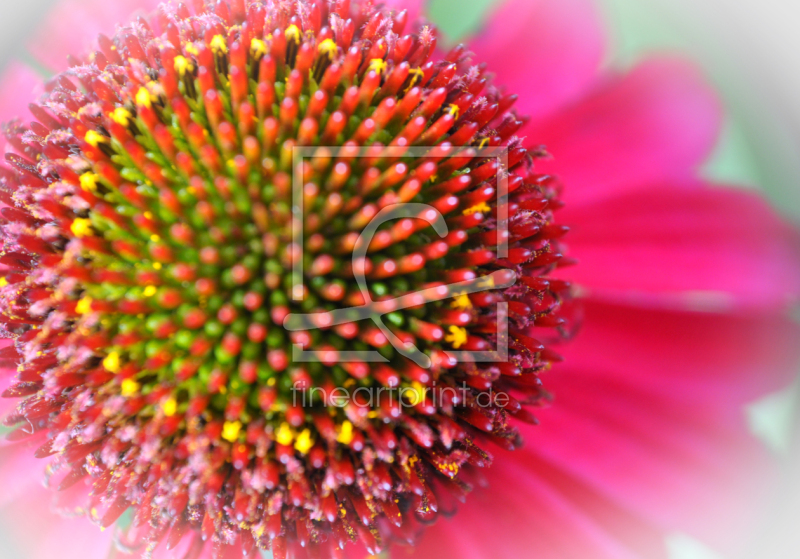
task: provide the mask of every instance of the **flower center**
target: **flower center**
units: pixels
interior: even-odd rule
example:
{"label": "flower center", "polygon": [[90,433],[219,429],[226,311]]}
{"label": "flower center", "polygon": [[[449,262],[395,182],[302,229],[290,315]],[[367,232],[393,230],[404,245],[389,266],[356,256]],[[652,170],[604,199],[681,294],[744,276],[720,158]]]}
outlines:
{"label": "flower center", "polygon": [[236,1],[168,8],[98,41],[100,50],[50,81],[44,100],[32,106],[35,122],[6,127],[14,153],[2,178],[4,250],[0,310],[14,344],[1,352],[20,361],[17,381],[3,396],[24,398],[5,425],[25,424],[10,436],[42,439],[36,455],[50,460],[51,482],[62,490],[85,490],[87,510],[101,526],[110,526],[130,507],[136,514],[119,539],[127,547],[175,546],[188,537],[194,544],[271,549],[277,557],[300,545],[326,555],[352,539],[376,553],[391,540],[413,542],[419,527],[468,491],[480,468],[490,464],[485,442],[512,449],[520,442],[511,420],[534,421],[527,407],[544,397],[537,375],[558,357],[540,342],[565,334],[569,283],[543,277],[562,262],[553,212],[559,207],[557,179],[533,173],[533,156],[514,135],[524,122],[510,110],[516,97],[495,89],[461,46],[438,60],[434,29],[418,25],[405,34],[407,14],[345,2],[266,5]]}

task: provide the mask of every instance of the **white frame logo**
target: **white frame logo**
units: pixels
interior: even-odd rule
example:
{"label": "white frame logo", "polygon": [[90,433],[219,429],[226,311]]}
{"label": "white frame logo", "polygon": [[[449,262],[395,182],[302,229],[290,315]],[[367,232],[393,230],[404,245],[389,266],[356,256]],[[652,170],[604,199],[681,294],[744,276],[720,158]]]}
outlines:
{"label": "white frame logo", "polygon": [[[410,293],[388,300],[372,301],[363,267],[356,264],[365,260],[372,238],[383,224],[399,219],[413,218],[425,220],[440,238],[448,235],[448,227],[442,214],[435,207],[421,203],[400,203],[385,207],[372,218],[361,233],[355,245],[352,256],[354,277],[365,302],[361,306],[338,309],[322,313],[291,313],[284,319],[284,327],[289,331],[305,331],[371,319],[398,353],[424,368],[432,366],[431,358],[414,345],[400,340],[383,321],[383,315],[410,307],[489,290],[512,287],[516,280],[516,275],[502,269],[478,278]],[[292,162],[292,186],[293,244],[301,250],[299,257],[294,258],[290,289],[292,301],[302,301],[305,292],[302,250],[304,246],[304,198],[303,161],[314,157],[343,158],[383,157],[393,159],[406,158],[453,157],[463,150],[475,159],[494,158],[498,160],[496,179],[498,204],[496,253],[499,260],[508,256],[508,206],[501,202],[507,199],[508,191],[507,165],[509,150],[505,147],[416,147],[390,146],[379,148],[357,148],[358,152],[342,146],[294,146]],[[497,348],[492,351],[472,351],[446,350],[447,354],[458,362],[508,362],[508,303],[500,302],[497,309]],[[384,356],[375,350],[357,351],[337,351],[337,362],[389,362]],[[321,352],[293,343],[292,358],[295,362],[322,362]]]}

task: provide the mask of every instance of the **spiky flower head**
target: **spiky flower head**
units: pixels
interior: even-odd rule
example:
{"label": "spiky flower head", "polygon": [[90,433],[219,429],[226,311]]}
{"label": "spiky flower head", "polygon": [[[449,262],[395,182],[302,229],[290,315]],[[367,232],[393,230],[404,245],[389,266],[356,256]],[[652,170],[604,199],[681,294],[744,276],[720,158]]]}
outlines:
{"label": "spiky flower head", "polygon": [[[487,442],[511,449],[520,443],[513,421],[535,421],[528,408],[546,396],[537,375],[558,357],[542,344],[566,333],[569,283],[543,277],[564,261],[557,240],[566,230],[552,221],[559,204],[557,179],[534,173],[534,157],[515,134],[525,121],[511,110],[516,97],[497,90],[461,46],[438,58],[435,29],[368,2],[215,2],[193,0],[121,28],[113,38],[99,36],[99,50],[50,81],[43,99],[30,107],[35,120],[5,127],[14,150],[2,175],[3,246],[0,309],[11,344],[1,353],[18,364],[18,378],[3,396],[24,398],[6,420],[12,439],[39,438],[36,457],[48,458],[48,479],[58,490],[84,491],[83,509],[101,526],[112,526],[128,508],[134,513],[117,537],[121,546],[146,552],[191,538],[195,550],[211,544],[219,557],[239,548],[248,556],[267,548],[278,558],[305,548],[314,556],[334,555],[351,540],[376,553],[392,541],[413,542],[421,528],[464,496],[490,462]],[[382,211],[404,205],[423,212],[384,222],[366,242],[360,234]],[[368,308],[370,313],[334,321],[334,312],[346,308]],[[456,354],[495,353],[495,360],[457,359]],[[371,352],[379,359],[344,359],[346,352]]]}

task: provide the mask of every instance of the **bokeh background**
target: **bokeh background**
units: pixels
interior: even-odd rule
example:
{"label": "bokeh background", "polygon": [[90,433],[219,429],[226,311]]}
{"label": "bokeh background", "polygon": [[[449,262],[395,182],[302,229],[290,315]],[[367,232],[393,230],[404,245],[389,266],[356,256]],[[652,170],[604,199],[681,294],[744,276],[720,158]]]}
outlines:
{"label": "bokeh background", "polygon": [[[606,17],[613,53],[607,63],[625,67],[651,52],[681,52],[701,65],[724,99],[728,115],[723,139],[705,171],[709,177],[745,188],[760,188],[784,214],[800,222],[800,31],[800,3],[793,0],[598,0]],[[667,542],[673,559],[795,559],[800,557],[800,381],[783,391],[751,404],[746,411],[753,431],[782,462],[782,476],[769,512],[753,530],[750,544],[736,557],[724,557],[684,534],[673,534]],[[25,45],[37,22],[55,0],[0,0],[0,72],[11,59],[29,60]],[[429,0],[432,17],[452,42],[477,30],[494,0]],[[0,559],[24,559],[5,532],[0,517]]]}

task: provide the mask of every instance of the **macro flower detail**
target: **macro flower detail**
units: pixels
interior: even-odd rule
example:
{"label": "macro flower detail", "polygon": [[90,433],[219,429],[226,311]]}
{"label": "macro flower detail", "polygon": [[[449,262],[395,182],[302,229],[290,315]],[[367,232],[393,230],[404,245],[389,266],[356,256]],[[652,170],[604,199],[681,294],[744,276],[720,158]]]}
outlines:
{"label": "macro flower detail", "polygon": [[[511,451],[521,443],[515,425],[536,422],[529,408],[548,397],[537,375],[561,358],[545,345],[568,336],[577,321],[569,282],[549,275],[567,263],[559,240],[568,230],[554,220],[562,188],[557,178],[534,170],[543,149],[529,151],[516,134],[526,121],[512,109],[518,96],[498,90],[462,45],[440,56],[434,27],[408,19],[408,13],[356,2],[247,3],[236,1],[159,7],[155,14],[98,40],[99,50],[49,81],[43,99],[29,107],[36,120],[7,125],[8,167],[2,174],[3,264],[0,310],[11,344],[2,350],[3,359],[18,362],[18,375],[2,396],[22,399],[5,421],[11,440],[38,440],[35,457],[47,459],[49,486],[73,493],[95,523],[109,528],[130,508],[133,516],[117,537],[120,549],[136,553],[188,544],[191,555],[210,547],[218,557],[271,549],[274,556],[334,556],[351,541],[376,554],[392,542],[414,543],[423,527],[464,498],[492,460],[489,443]],[[406,358],[385,332],[365,322],[330,323],[330,312],[366,303],[357,278],[369,280],[369,296],[399,342],[429,355],[429,368]],[[405,204],[425,204],[424,213],[385,223],[364,247],[359,234],[381,211]],[[508,359],[491,362],[456,361],[452,352],[485,352],[506,344]],[[339,354],[351,350],[376,350],[384,362],[340,361]],[[482,278],[484,290],[431,295]],[[293,314],[309,317],[308,328],[283,328]],[[295,347],[314,352],[318,359],[300,363],[292,358]],[[303,147],[315,154],[296,165],[292,149]],[[338,388],[355,394],[342,406],[331,396]],[[295,173],[300,177],[302,210],[294,196]],[[483,155],[486,149],[503,151],[505,159]]]}

